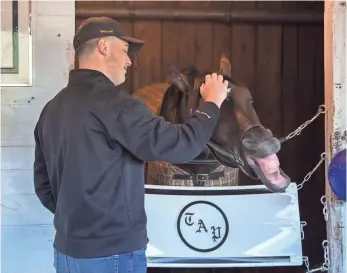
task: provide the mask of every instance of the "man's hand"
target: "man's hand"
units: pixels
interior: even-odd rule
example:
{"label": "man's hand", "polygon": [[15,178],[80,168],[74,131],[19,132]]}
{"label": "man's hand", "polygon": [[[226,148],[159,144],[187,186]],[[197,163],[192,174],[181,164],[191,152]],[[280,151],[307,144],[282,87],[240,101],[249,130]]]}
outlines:
{"label": "man's hand", "polygon": [[227,95],[227,93],[228,81],[224,80],[222,75],[218,75],[218,77],[216,73],[211,74],[213,75],[207,74],[205,77],[205,83],[202,84],[200,88],[200,92],[202,96],[205,101],[209,101],[215,103],[220,109],[222,102],[226,99]]}

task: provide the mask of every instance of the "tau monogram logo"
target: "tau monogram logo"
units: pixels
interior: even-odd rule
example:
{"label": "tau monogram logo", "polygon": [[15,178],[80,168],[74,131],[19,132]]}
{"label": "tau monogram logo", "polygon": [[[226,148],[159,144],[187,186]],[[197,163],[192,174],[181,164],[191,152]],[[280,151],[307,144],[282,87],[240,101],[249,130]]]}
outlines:
{"label": "tau monogram logo", "polygon": [[218,249],[225,241],[228,235],[229,227],[228,221],[223,211],[219,207],[212,203],[207,201],[194,201],[183,208],[178,217],[177,224],[178,233],[182,241],[190,248],[196,251],[203,252],[209,252]]}

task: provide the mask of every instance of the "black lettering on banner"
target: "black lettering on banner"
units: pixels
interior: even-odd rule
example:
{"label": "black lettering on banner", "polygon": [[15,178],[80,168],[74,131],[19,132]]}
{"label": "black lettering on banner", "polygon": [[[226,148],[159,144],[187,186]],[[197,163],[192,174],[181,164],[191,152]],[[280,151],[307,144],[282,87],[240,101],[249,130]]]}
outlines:
{"label": "black lettering on banner", "polygon": [[[221,227],[219,226],[217,227],[213,226],[211,227],[212,233],[212,239],[215,243],[216,241],[216,240],[221,238]],[[183,215],[185,215],[185,224],[188,226],[193,226],[194,222],[192,218],[192,217],[194,214],[195,213],[187,212]],[[205,224],[202,219],[199,219],[198,224],[197,222],[198,228],[195,232],[198,233],[198,232],[201,233],[202,231],[202,230],[206,232],[204,233],[208,233],[208,231]]]}
{"label": "black lettering on banner", "polygon": [[[209,252],[218,249],[226,240],[228,236],[229,230],[229,225],[228,220],[224,212],[216,205],[208,201],[202,200],[194,201],[184,206],[178,216],[177,221],[177,226],[178,234],[181,239],[189,248],[199,252]],[[218,223],[213,221],[214,217],[208,216],[208,219],[204,219],[204,215],[199,215],[200,208],[198,207],[198,211],[195,211],[195,206],[200,206],[201,204],[208,205],[214,208],[216,212],[210,212],[212,213],[216,213],[221,215],[225,223],[219,223],[220,219],[217,214],[218,219]],[[196,236],[192,234],[199,236],[199,240],[203,240],[202,245],[206,246],[202,248],[197,246],[201,243],[196,241],[196,239],[191,239]],[[186,226],[183,233],[181,229],[182,226]],[[209,222],[211,218],[213,222]]]}
{"label": "black lettering on banner", "polygon": [[195,223],[193,222],[192,221],[192,215],[194,215],[194,213],[190,213],[188,212],[184,214],[186,215],[185,220],[186,225],[191,226]]}
{"label": "black lettering on banner", "polygon": [[[218,227],[212,226],[211,228],[212,232],[212,236],[213,234],[212,239],[215,243],[216,241],[216,239],[220,239],[221,237],[220,232],[221,228],[219,225]],[[216,235],[216,231],[217,229],[217,233]]]}
{"label": "black lettering on banner", "polygon": [[197,232],[201,232],[201,228],[203,228],[205,231],[206,234],[208,232],[203,221],[200,219],[198,222],[198,226],[199,226],[198,230],[195,231]]}

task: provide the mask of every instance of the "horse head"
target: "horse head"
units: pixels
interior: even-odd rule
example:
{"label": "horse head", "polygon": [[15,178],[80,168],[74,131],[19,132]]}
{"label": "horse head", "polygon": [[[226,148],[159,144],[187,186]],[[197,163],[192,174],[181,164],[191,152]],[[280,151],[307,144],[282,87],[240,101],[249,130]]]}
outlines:
{"label": "horse head", "polygon": [[[239,168],[248,176],[254,179],[259,180],[270,190],[274,192],[283,191],[289,185],[290,181],[289,177],[282,171],[276,154],[280,149],[281,145],[279,140],[273,136],[272,132],[262,125],[254,108],[251,94],[247,87],[241,85],[234,80],[231,75],[231,65],[227,57],[223,54],[220,60],[220,67],[217,73],[223,75],[223,78],[229,81],[228,92],[228,96],[221,106],[220,111],[220,118],[211,138],[207,145],[200,155],[194,160],[185,164],[176,165],[190,173],[199,174],[208,174],[211,170],[212,166],[216,167],[217,164],[235,168]],[[200,93],[200,87],[204,80],[207,72],[201,72],[192,64],[185,69],[179,72],[174,66],[170,68],[172,82],[164,96],[161,107],[158,111],[158,115],[162,116],[167,120],[173,123],[182,123],[192,116],[195,110],[203,100]]]}

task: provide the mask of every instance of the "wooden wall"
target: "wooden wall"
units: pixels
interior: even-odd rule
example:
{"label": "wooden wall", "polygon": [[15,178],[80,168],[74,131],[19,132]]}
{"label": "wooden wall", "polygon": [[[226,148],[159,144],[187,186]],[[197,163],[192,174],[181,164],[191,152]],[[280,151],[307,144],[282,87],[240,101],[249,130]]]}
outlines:
{"label": "wooden wall", "polygon": [[[268,127],[278,136],[285,136],[316,114],[319,105],[324,103],[323,25],[285,24],[225,24],[217,22],[160,21],[137,20],[120,20],[130,34],[146,41],[146,45],[134,62],[124,87],[131,93],[138,88],[151,83],[166,79],[168,65],[173,64],[180,68],[192,60],[202,69],[214,70],[218,68],[220,55],[223,52],[231,59],[233,76],[248,85],[255,101],[255,108],[263,124]],[[323,261],[323,253],[321,243],[326,237],[325,223],[320,198],[324,193],[324,165],[322,165],[300,191],[300,210],[302,220],[307,222],[303,244],[304,255],[309,256],[311,267],[320,266]],[[324,117],[320,116],[298,136],[284,144],[279,155],[282,169],[296,182],[300,183],[308,172],[317,164],[324,149]],[[257,9],[272,9],[274,13],[278,10],[317,10],[323,12],[323,2],[213,2],[180,2],[106,1],[86,2],[76,1],[76,10],[105,8],[110,9],[129,5],[155,8],[164,6],[168,8],[185,7],[191,9],[206,8],[226,10]],[[224,272],[286,272],[290,273],[305,272],[304,267],[300,268],[218,269]],[[241,183],[255,183],[241,174]],[[76,18],[76,29],[81,22],[82,18]],[[198,269],[194,272],[211,270]],[[151,268],[149,272],[160,271]]]}

